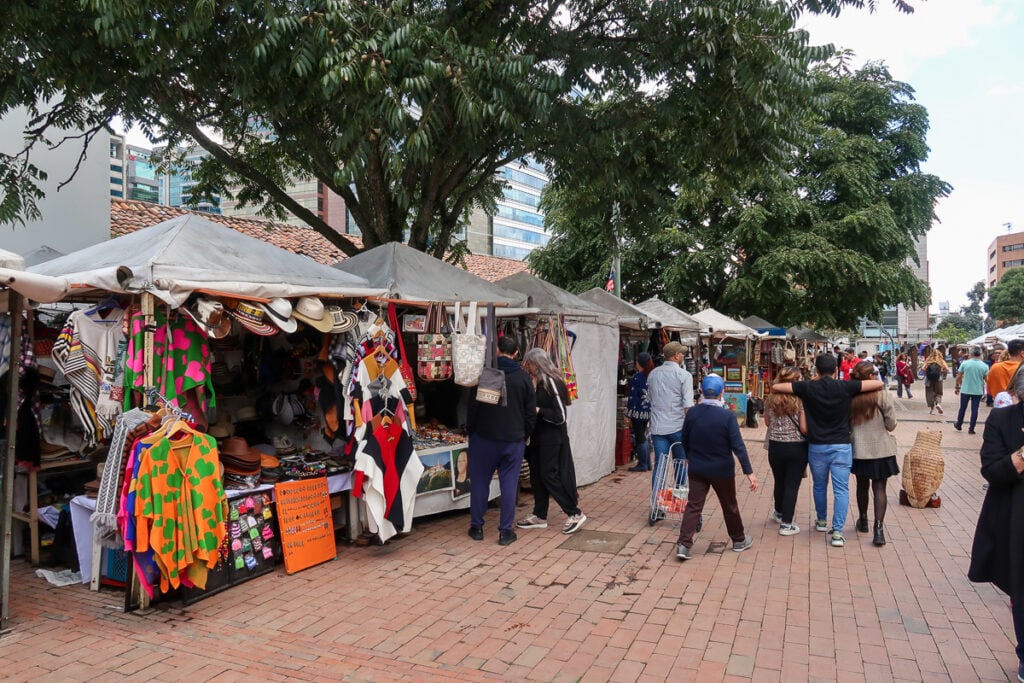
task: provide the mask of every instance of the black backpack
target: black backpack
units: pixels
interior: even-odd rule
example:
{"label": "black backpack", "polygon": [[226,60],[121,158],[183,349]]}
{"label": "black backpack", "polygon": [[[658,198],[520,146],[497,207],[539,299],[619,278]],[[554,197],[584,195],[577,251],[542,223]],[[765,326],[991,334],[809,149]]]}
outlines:
{"label": "black backpack", "polygon": [[941,366],[937,363],[931,363],[926,366],[925,372],[926,378],[930,381],[938,381],[941,377]]}

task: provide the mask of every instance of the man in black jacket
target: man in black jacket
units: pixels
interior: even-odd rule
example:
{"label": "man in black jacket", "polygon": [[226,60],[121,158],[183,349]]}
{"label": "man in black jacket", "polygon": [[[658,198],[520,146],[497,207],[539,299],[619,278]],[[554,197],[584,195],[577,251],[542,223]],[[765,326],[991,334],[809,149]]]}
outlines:
{"label": "man in black jacket", "polygon": [[491,479],[497,469],[501,496],[499,524],[499,544],[508,545],[518,540],[513,528],[518,482],[527,439],[533,430],[537,411],[534,385],[532,380],[515,359],[519,352],[518,344],[513,337],[505,336],[498,340],[497,366],[505,373],[506,405],[489,405],[476,400],[476,386],[471,391],[467,419],[467,432],[469,436],[469,472],[471,489],[470,500],[471,523],[468,536],[478,541],[483,539],[484,515],[487,509]]}

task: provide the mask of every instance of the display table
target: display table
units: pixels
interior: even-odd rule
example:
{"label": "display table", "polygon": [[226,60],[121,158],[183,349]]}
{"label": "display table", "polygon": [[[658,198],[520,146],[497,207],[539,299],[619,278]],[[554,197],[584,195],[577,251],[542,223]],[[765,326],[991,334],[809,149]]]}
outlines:
{"label": "display table", "polygon": [[[94,542],[93,528],[90,518],[96,507],[96,500],[85,496],[78,496],[70,501],[71,518],[83,584],[89,583],[91,590],[98,590],[102,567],[103,549],[99,544]],[[352,489],[352,473],[348,472],[327,476],[328,490],[331,495],[344,493]],[[253,489],[245,490],[228,489],[225,494],[229,500],[273,490],[273,485],[265,484]],[[352,496],[348,496],[347,513],[350,521],[358,518],[358,512]],[[351,535],[358,536],[357,524],[349,524]]]}
{"label": "display table", "polygon": [[[453,500],[452,496],[453,490],[449,489],[417,493],[413,514],[413,518],[459,509],[468,509],[470,505],[470,496],[466,495]],[[468,449],[468,443],[461,442],[435,447],[417,449],[417,454],[426,464],[438,456],[447,456],[453,470],[455,458],[457,453]],[[491,481],[488,500],[492,500],[500,495],[500,485],[496,478]]]}
{"label": "display table", "polygon": [[38,565],[40,557],[40,544],[39,523],[40,519],[38,501],[38,477],[60,473],[91,468],[95,473],[95,464],[88,460],[77,458],[45,462],[37,469],[29,469],[17,468],[15,477],[24,476],[27,480],[27,512],[22,512],[15,503],[11,518],[27,523],[30,530],[30,545],[29,554],[32,566]]}

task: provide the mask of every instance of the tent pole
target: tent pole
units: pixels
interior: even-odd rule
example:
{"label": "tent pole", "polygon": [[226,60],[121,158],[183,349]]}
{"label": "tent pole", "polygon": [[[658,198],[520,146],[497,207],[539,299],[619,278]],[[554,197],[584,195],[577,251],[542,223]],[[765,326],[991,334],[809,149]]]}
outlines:
{"label": "tent pole", "polygon": [[19,374],[21,353],[23,300],[21,295],[12,289],[8,289],[8,307],[11,317],[11,345],[10,366],[8,372],[7,437],[4,450],[2,500],[0,500],[3,521],[2,542],[0,546],[0,570],[2,577],[0,584],[0,633],[6,633],[9,629],[10,572],[12,545],[12,521],[17,418],[19,391]]}

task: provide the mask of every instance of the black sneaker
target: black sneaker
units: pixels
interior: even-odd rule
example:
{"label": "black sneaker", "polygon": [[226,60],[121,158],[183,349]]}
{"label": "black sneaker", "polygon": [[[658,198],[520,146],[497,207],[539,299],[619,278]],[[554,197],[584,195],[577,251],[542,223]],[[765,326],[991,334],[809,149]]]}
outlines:
{"label": "black sneaker", "polygon": [[470,526],[468,532],[469,537],[476,541],[482,541],[484,536],[482,528],[474,526]]}
{"label": "black sneaker", "polygon": [[676,557],[682,561],[690,560],[692,558],[692,554],[691,549],[680,543],[681,544],[677,544],[677,550]]}
{"label": "black sneaker", "polygon": [[972,435],[976,434],[976,432],[974,429],[970,429],[969,428],[968,433]]}
{"label": "black sneaker", "polygon": [[509,545],[513,543],[517,540],[517,536],[514,531],[500,531],[499,537],[498,544],[504,546]]}
{"label": "black sneaker", "polygon": [[1018,669],[1017,678],[1018,682],[1024,683],[1024,662],[1021,662]]}
{"label": "black sneaker", "polygon": [[962,431],[962,424],[960,423],[954,423],[953,426],[957,431]]}

